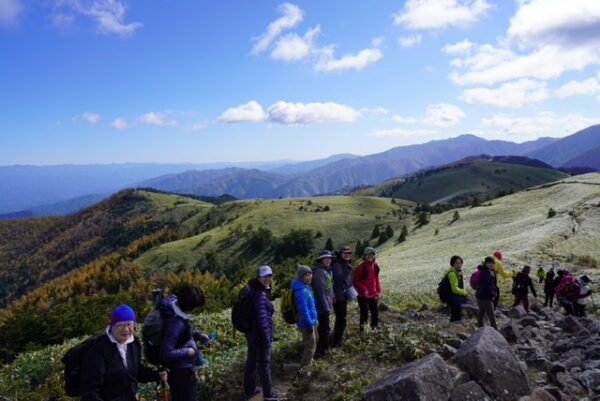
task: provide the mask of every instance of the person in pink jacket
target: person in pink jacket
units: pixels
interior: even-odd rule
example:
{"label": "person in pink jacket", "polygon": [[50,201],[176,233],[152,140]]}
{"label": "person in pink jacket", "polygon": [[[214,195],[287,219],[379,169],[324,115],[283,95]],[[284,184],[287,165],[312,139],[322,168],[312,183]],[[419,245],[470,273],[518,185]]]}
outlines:
{"label": "person in pink jacket", "polygon": [[363,254],[363,262],[356,267],[353,276],[353,284],[358,294],[357,299],[360,310],[360,330],[362,331],[365,323],[367,322],[370,311],[371,317],[371,328],[376,329],[379,321],[378,316],[378,301],[381,291],[379,276],[380,269],[376,261],[376,249],[372,248],[366,248]]}

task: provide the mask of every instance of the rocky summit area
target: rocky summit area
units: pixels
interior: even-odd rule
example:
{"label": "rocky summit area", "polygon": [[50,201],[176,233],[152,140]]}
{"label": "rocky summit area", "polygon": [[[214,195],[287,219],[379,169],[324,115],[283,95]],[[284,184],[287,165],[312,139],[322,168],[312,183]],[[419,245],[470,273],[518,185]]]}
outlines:
{"label": "rocky summit area", "polygon": [[[596,316],[581,317],[565,316],[561,309],[540,306],[533,297],[529,313],[521,305],[511,308],[499,303],[496,313],[499,331],[489,326],[476,327],[473,319],[464,318],[462,322],[447,325],[447,329],[439,333],[444,340],[441,349],[432,350],[424,357],[401,366],[388,372],[365,389],[363,393],[366,401],[600,401],[600,323]],[[403,314],[424,322],[440,320],[442,309],[435,311],[423,307],[419,311],[405,310]],[[478,309],[471,300],[465,307],[466,315],[474,315]]]}

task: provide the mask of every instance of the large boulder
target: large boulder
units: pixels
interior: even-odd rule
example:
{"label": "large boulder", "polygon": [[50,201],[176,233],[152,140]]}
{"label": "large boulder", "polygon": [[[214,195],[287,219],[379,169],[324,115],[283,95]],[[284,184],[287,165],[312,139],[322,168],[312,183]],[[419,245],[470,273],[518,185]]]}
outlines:
{"label": "large boulder", "polygon": [[508,342],[513,343],[517,342],[517,341],[521,336],[521,331],[517,325],[518,324],[515,324],[513,320],[511,320],[499,329],[501,333]]}
{"label": "large boulder", "polygon": [[474,380],[489,394],[496,400],[513,399],[517,396],[527,395],[530,391],[526,376],[518,360],[513,353],[509,344],[499,332],[488,326],[482,326],[471,337],[466,340],[453,358],[460,367],[469,373]]}
{"label": "large boulder", "polygon": [[492,401],[491,397],[485,393],[481,386],[472,380],[460,385],[455,387],[452,391],[450,397],[450,401]]}
{"label": "large boulder", "polygon": [[518,305],[516,306],[511,308],[507,313],[508,317],[519,319],[527,315],[526,311],[522,305]]}
{"label": "large boulder", "polygon": [[387,373],[383,377],[372,383],[363,391],[366,401],[447,401],[453,386],[452,378],[447,365],[439,354],[433,353],[423,358],[404,365]]}

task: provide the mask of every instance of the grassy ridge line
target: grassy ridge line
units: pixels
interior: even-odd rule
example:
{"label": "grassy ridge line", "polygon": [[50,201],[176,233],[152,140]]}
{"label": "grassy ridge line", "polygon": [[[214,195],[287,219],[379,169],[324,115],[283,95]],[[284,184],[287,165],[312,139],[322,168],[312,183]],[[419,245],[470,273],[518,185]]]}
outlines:
{"label": "grassy ridge line", "polygon": [[459,196],[477,194],[479,199],[485,199],[486,195],[494,198],[499,191],[516,191],[533,186],[566,178],[568,174],[555,170],[515,164],[479,160],[456,166],[431,171],[404,181],[400,180],[389,182],[361,191],[357,193],[381,195],[420,202],[436,203],[450,201]]}
{"label": "grassy ridge line", "polygon": [[[570,178],[550,186],[545,186],[494,200],[492,206],[457,209],[461,219],[450,225],[454,211],[431,216],[429,224],[410,233],[406,242],[399,244],[389,242],[380,248],[379,261],[382,267],[382,279],[396,291],[413,289],[432,292],[449,262],[450,255],[459,254],[465,259],[465,271],[471,273],[482,258],[498,250],[504,253],[510,268],[521,267],[525,257],[538,257],[568,261],[571,253],[581,256],[588,255],[600,263],[600,174],[592,173],[575,179]],[[579,219],[579,230],[575,238],[570,238],[573,222],[570,211]],[[553,207],[558,213],[554,218],[547,218],[548,209]]]}
{"label": "grassy ridge line", "polygon": [[[223,223],[201,234],[165,244],[150,250],[139,257],[136,262],[150,268],[164,268],[170,266],[195,266],[201,253],[217,251],[227,256],[233,256],[243,251],[242,247],[244,240],[239,235],[250,226],[255,230],[261,227],[270,229],[277,238],[286,234],[292,229],[311,229],[314,234],[321,232],[323,237],[314,241],[316,249],[323,247],[327,238],[331,237],[334,241],[334,245],[348,244],[352,246],[359,240],[368,239],[375,224],[380,224],[384,227],[389,224],[397,231],[404,223],[397,217],[392,214],[392,210],[398,211],[402,208],[412,208],[413,202],[402,201],[392,204],[390,199],[371,197],[316,197],[318,198],[264,199],[233,201],[207,212],[213,214],[220,213]],[[206,218],[206,214],[200,214],[183,222],[182,226],[187,230],[198,224]],[[255,261],[265,261],[265,255],[261,255]],[[319,208],[329,207],[328,211],[315,211]]]}

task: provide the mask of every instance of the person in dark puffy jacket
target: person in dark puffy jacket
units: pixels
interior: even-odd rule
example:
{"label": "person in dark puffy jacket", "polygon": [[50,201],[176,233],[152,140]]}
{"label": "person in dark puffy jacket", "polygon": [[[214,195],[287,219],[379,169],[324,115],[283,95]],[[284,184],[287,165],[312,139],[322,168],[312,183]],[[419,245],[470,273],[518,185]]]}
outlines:
{"label": "person in dark puffy jacket", "polygon": [[109,316],[109,324],[104,333],[90,349],[86,351],[82,359],[80,382],[81,401],[135,401],[138,386],[138,382],[147,382],[160,380],[167,381],[167,373],[163,371],[159,373],[141,364],[141,347],[137,338],[133,335],[137,319],[134,310],[127,305],[123,304],[114,309]]}
{"label": "person in dark puffy jacket", "polygon": [[494,269],[495,260],[491,257],[486,257],[483,264],[478,266],[478,269],[481,270],[477,283],[476,297],[479,309],[477,318],[478,322],[477,323],[478,327],[483,326],[483,319],[484,315],[487,315],[491,326],[497,330],[497,326],[494,314],[494,301],[498,295]]}
{"label": "person in dark puffy jacket", "polygon": [[314,355],[316,347],[317,335],[315,326],[317,322],[317,311],[315,306],[314,295],[311,287],[311,283],[313,274],[309,266],[298,265],[296,275],[297,277],[292,280],[290,286],[293,292],[294,298],[294,302],[298,315],[297,326],[302,335],[303,341],[303,352],[300,364],[300,369],[310,364]]}
{"label": "person in dark puffy jacket", "polygon": [[[263,391],[263,400],[280,400],[279,394],[273,390],[270,367],[271,347],[273,339],[273,327],[272,316],[275,310],[270,300],[271,285],[273,274],[272,269],[268,266],[260,266],[257,270],[257,277],[251,280],[248,285],[252,291],[251,299],[252,305],[252,326],[250,331],[245,334],[247,342],[248,350],[244,374],[244,392],[248,398]],[[256,385],[256,375],[258,367],[262,388]]]}
{"label": "person in dark puffy jacket", "polygon": [[347,323],[347,305],[349,300],[349,296],[354,291],[355,292],[352,281],[352,273],[353,267],[351,263],[352,248],[343,245],[336,253],[336,260],[332,263],[333,285],[335,300],[333,307],[335,315],[335,321],[332,347],[337,347],[341,345],[344,333]]}
{"label": "person in dark puffy jacket", "polygon": [[315,301],[318,317],[318,336],[317,347],[315,355],[319,357],[326,355],[329,351],[330,346],[329,342],[330,330],[330,315],[333,310],[334,291],[333,288],[333,278],[330,265],[333,257],[329,251],[321,251],[314,264],[311,268],[313,273],[312,287],[315,297]]}
{"label": "person in dark puffy jacket", "polygon": [[544,289],[545,297],[544,306],[548,306],[553,307],[554,293],[555,295],[554,288],[554,277],[555,279],[554,267],[552,267],[546,274],[544,282]]}
{"label": "person in dark puffy jacket", "polygon": [[520,303],[522,303],[525,310],[529,313],[529,307],[528,292],[530,288],[534,297],[537,297],[533,282],[530,276],[531,267],[526,265],[513,279],[513,287],[512,292],[515,298],[513,305],[513,307],[517,306]]}
{"label": "person in dark puffy jacket", "polygon": [[360,310],[360,330],[362,330],[368,319],[370,311],[371,317],[371,328],[376,329],[379,323],[378,306],[378,300],[381,292],[381,288],[379,280],[380,267],[376,262],[376,249],[372,248],[368,248],[364,250],[362,263],[357,266],[353,275],[353,284],[358,294],[357,298]]}
{"label": "person in dark puffy jacket", "polygon": [[203,293],[195,284],[184,284],[176,295],[166,295],[161,302],[161,308],[165,317],[164,326],[164,334],[159,353],[161,364],[170,370],[168,382],[171,390],[171,401],[197,401],[197,381],[195,367],[203,362],[196,341],[206,342],[210,341],[209,337],[203,333],[193,329],[188,315],[195,309],[205,304],[205,298]]}

